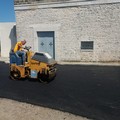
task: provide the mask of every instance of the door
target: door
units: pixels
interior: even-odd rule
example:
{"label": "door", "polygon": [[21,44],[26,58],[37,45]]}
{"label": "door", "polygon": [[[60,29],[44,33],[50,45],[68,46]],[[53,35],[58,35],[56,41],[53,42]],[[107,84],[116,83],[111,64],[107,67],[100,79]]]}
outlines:
{"label": "door", "polygon": [[53,31],[50,31],[46,32],[39,32],[37,33],[38,37],[38,46],[39,50],[38,48],[39,52],[46,52],[50,54],[53,58],[55,58],[54,53],[54,32]]}

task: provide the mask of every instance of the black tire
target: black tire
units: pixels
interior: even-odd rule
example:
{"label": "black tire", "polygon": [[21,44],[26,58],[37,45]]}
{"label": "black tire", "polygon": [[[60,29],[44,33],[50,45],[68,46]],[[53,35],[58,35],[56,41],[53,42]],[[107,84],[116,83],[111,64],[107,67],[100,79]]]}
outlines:
{"label": "black tire", "polygon": [[20,72],[18,71],[10,71],[10,78],[13,80],[19,80],[20,78]]}
{"label": "black tire", "polygon": [[48,75],[46,75],[38,73],[38,81],[42,83],[48,83]]}

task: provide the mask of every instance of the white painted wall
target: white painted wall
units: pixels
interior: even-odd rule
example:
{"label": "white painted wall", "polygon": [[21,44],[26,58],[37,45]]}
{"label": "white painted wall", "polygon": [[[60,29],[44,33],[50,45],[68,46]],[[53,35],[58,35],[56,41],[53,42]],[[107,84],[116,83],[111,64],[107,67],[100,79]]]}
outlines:
{"label": "white painted wall", "polygon": [[13,48],[17,40],[16,39],[16,23],[12,22],[8,23],[0,23],[0,34],[1,48],[1,57],[9,57],[9,53],[11,48]]}

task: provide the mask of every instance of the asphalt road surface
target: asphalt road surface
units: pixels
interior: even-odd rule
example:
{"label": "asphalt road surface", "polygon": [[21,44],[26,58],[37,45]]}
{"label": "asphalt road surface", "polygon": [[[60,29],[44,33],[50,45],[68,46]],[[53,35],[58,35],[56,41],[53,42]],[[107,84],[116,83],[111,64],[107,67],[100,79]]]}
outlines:
{"label": "asphalt road surface", "polygon": [[52,81],[48,84],[46,84],[40,83],[36,81],[32,81],[27,79],[23,81],[13,81],[9,79],[9,65],[2,62],[0,62],[0,97],[7,98],[30,103],[46,107],[57,109],[63,111],[65,111],[92,119],[97,120],[120,120],[120,67],[100,66],[91,66],[71,65],[58,65],[57,77]]}

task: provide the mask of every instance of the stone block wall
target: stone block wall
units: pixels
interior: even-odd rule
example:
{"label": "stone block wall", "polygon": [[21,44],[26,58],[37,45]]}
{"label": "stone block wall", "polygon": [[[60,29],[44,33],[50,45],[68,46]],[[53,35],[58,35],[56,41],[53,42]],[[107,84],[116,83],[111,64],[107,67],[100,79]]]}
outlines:
{"label": "stone block wall", "polygon": [[14,0],[14,4],[16,5],[25,4],[29,4],[38,3],[42,3],[55,2],[64,1],[62,2],[67,1],[71,1],[69,0]]}
{"label": "stone block wall", "polygon": [[[32,26],[51,25],[51,31],[53,26],[55,25],[59,25],[59,27],[55,32],[55,54],[56,60],[61,61],[105,61],[103,62],[110,61],[120,61],[120,3],[116,3],[112,4],[104,4],[88,5],[84,5],[68,7],[63,7],[45,8],[46,9],[34,7],[34,9],[30,8],[26,10],[16,10],[17,30],[17,34],[18,40],[25,39],[27,40],[29,45],[30,45],[34,48],[39,46],[37,44],[33,44],[35,39],[38,39],[35,36],[34,27],[30,27]],[[81,47],[81,41],[93,41],[94,45],[93,50],[82,50]],[[45,30],[47,31],[47,26]]]}
{"label": "stone block wall", "polygon": [[[44,3],[57,2],[64,2],[75,1],[79,1],[77,0],[14,0],[14,4],[16,5],[27,4],[31,4],[35,3],[33,4],[38,3]],[[95,1],[93,0],[78,0],[81,1],[85,2],[88,1]],[[98,1],[100,0],[96,0]]]}

